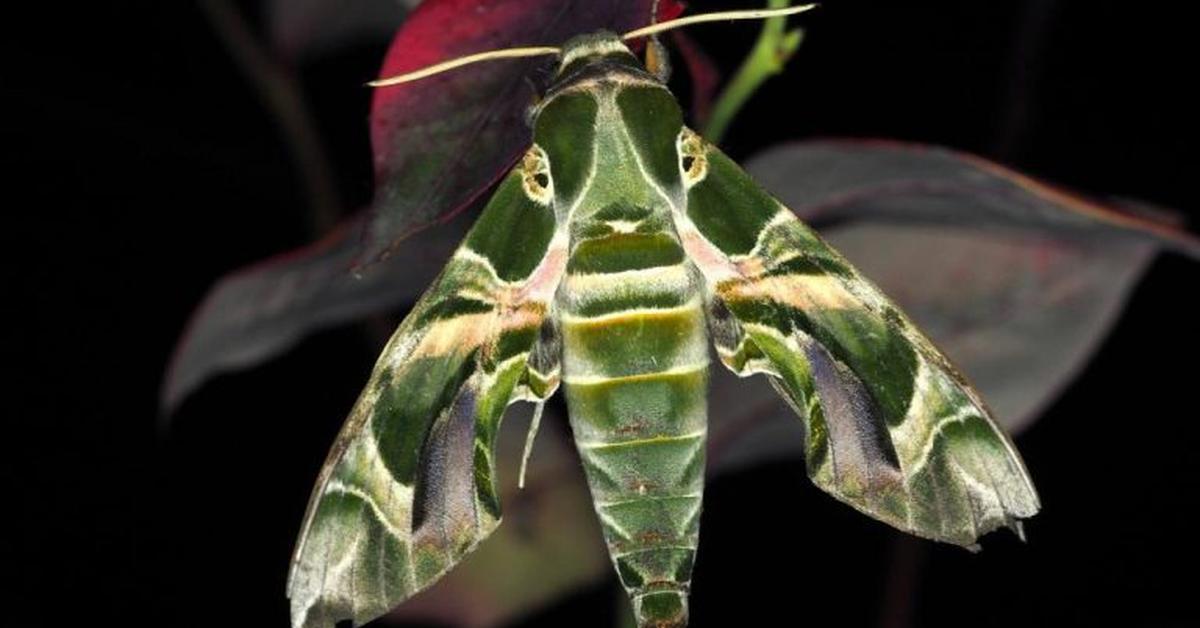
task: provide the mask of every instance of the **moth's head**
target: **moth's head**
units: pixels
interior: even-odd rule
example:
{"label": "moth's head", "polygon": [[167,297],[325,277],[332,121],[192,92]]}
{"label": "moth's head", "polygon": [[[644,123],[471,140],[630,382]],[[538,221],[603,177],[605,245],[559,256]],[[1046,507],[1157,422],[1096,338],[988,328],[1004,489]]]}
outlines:
{"label": "moth's head", "polygon": [[637,69],[643,69],[642,64],[617,34],[604,30],[577,36],[569,40],[562,46],[556,77],[557,82],[593,67],[610,67],[614,65],[626,66]]}
{"label": "moth's head", "polygon": [[555,75],[544,96],[549,99],[556,93],[570,89],[574,86],[598,79],[609,80],[625,78],[640,82],[660,82],[663,77],[648,71],[641,61],[622,40],[620,36],[607,31],[598,31],[593,33],[577,36],[566,42],[561,49]]}

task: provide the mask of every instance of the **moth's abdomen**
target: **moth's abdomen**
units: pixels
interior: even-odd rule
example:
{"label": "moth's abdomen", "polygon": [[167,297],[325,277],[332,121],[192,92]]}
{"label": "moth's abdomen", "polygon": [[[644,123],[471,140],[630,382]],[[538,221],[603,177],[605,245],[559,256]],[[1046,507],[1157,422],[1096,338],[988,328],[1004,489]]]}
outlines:
{"label": "moth's abdomen", "polygon": [[640,233],[617,225],[609,234],[579,242],[572,253],[567,278],[561,293],[564,383],[573,431],[615,567],[633,602],[640,626],[686,626],[687,596],[698,537],[703,485],[708,355],[706,330],[699,285],[672,232]]}

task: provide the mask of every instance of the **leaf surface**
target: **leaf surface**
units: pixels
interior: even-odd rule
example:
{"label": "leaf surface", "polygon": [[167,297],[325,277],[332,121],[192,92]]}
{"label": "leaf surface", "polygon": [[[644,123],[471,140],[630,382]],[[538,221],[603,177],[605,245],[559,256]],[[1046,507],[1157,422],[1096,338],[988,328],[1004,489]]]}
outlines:
{"label": "leaf surface", "polygon": [[194,313],[173,355],[162,388],[160,404],[166,416],[188,395],[215,374],[254,366],[286,350],[313,331],[413,303],[435,277],[469,227],[467,218],[428,233],[420,246],[403,247],[391,259],[354,274],[349,270],[358,251],[358,234],[364,219],[362,215],[347,221],[326,238],[310,246],[265,261],[221,278],[211,289]]}

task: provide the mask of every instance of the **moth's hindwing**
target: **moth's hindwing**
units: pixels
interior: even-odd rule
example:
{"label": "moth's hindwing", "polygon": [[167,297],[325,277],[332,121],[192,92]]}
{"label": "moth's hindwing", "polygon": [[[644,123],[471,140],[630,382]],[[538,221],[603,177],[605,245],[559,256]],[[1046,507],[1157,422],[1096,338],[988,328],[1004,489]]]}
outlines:
{"label": "moth's hindwing", "polygon": [[495,528],[501,518],[493,458],[499,425],[506,407],[517,399],[542,400],[556,390],[559,378],[555,352],[538,350],[539,336],[565,263],[564,240],[557,228],[544,154],[535,146],[504,180],[445,269],[391,338],[333,447],[318,479],[294,554],[288,588],[294,627],[328,627],[348,618],[358,625],[385,613],[405,599],[434,582]]}
{"label": "moth's hindwing", "polygon": [[764,372],[805,423],[808,474],[818,486],[863,512],[919,536],[970,546],[984,533],[1006,524],[1020,533],[1019,519],[1033,516],[1040,504],[1019,455],[967,381],[900,311],[841,256],[771,196],[758,187],[739,166],[693,132],[684,129],[677,142],[686,191],[684,209],[678,217],[683,245],[708,282],[711,332],[723,363],[741,376]]}

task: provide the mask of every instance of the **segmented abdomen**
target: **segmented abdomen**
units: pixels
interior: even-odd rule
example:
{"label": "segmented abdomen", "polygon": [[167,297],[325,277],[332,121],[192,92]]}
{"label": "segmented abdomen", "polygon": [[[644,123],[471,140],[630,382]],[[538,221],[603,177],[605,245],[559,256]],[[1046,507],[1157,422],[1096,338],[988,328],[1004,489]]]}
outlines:
{"label": "segmented abdomen", "polygon": [[687,595],[698,537],[703,485],[708,351],[700,286],[672,233],[616,232],[579,243],[573,251],[560,297],[564,385],[574,434],[609,548],[623,584],[629,592],[640,626],[684,626],[687,620]]}

